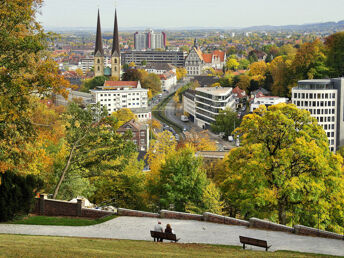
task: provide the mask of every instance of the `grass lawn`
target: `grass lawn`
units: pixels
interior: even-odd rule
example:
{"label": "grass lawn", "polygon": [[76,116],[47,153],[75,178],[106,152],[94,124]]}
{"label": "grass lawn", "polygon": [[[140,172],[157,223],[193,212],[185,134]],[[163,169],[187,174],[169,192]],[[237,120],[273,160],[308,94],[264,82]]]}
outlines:
{"label": "grass lawn", "polygon": [[0,257],[93,257],[184,257],[275,257],[311,257],[311,254],[307,254],[288,252],[243,251],[240,247],[193,244],[169,243],[157,243],[146,241],[115,240],[79,238],[61,237],[37,236],[11,235],[0,234]]}
{"label": "grass lawn", "polygon": [[17,224],[38,225],[45,225],[66,226],[84,226],[93,225],[105,222],[112,219],[117,217],[116,215],[112,215],[104,218],[96,219],[73,218],[67,217],[60,217],[38,216],[30,216],[26,217],[16,220],[10,222],[6,222],[6,224]]}

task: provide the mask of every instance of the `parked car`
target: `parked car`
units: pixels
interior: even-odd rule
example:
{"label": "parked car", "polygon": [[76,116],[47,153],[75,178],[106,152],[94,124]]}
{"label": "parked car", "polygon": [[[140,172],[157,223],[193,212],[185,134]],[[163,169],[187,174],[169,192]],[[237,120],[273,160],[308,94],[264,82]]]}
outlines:
{"label": "parked car", "polygon": [[233,142],[234,140],[233,136],[228,136],[228,140],[229,142]]}

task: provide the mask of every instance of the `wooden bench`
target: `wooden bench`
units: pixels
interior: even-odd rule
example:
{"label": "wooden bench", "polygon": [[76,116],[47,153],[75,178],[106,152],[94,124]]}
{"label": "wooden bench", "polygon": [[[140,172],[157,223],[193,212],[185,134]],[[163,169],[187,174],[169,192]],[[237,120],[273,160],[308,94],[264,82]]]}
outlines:
{"label": "wooden bench", "polygon": [[263,240],[257,239],[241,236],[239,236],[240,240],[240,241],[243,245],[243,249],[245,249],[245,246],[246,244],[255,246],[262,247],[266,249],[267,252],[271,245],[269,246],[267,245],[267,241]]}
{"label": "wooden bench", "polygon": [[169,233],[160,232],[154,231],[150,231],[152,239],[153,237],[154,239],[154,243],[156,240],[159,241],[159,239],[163,239],[170,240],[176,242],[177,242],[181,239],[179,238],[177,239],[175,234]]}

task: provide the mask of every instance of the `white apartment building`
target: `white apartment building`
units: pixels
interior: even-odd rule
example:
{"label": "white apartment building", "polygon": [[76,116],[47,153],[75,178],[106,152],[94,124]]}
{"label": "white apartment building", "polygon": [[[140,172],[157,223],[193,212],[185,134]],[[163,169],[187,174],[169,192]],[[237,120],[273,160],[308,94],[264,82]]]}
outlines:
{"label": "white apartment building", "polygon": [[183,102],[183,111],[189,114],[189,118],[191,121],[195,121],[195,113],[196,109],[195,102],[195,91],[190,89],[183,94],[182,104]]}
{"label": "white apartment building", "polygon": [[250,112],[252,112],[256,109],[261,105],[265,105],[267,107],[281,103],[288,103],[289,99],[288,98],[284,98],[273,96],[261,96],[257,95],[254,99],[252,103],[250,105]]}
{"label": "white apartment building", "polygon": [[316,118],[318,122],[323,128],[327,135],[331,151],[334,151],[344,144],[344,108],[343,104],[344,98],[344,78],[338,78],[334,79],[308,80],[299,81],[297,86],[292,89],[292,103],[296,105],[299,108],[308,110],[311,114],[311,116]]}
{"label": "white apartment building", "polygon": [[92,99],[94,103],[99,103],[107,108],[108,112],[111,113],[118,110],[122,108],[128,108],[132,110],[138,117],[140,121],[146,120],[151,118],[151,112],[148,107],[148,89],[142,89],[139,81],[106,81],[103,86],[99,86],[94,89],[90,90],[92,95]]}
{"label": "white apartment building", "polygon": [[157,49],[159,48],[164,49],[165,49],[166,45],[166,34],[163,32],[154,32],[153,30],[149,29],[143,32],[136,32],[134,35],[134,44],[135,50]]}
{"label": "white apartment building", "polygon": [[232,93],[232,88],[212,87],[205,87],[201,88],[195,88],[195,123],[200,127],[205,129],[209,128],[212,123],[216,121],[216,116],[219,114],[220,110],[223,110],[227,108],[235,109],[235,99]]}

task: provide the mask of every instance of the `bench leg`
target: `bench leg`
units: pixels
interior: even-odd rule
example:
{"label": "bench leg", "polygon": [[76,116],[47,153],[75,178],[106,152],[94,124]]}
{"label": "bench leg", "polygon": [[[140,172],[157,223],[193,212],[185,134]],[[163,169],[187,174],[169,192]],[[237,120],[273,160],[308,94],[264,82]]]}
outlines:
{"label": "bench leg", "polygon": [[154,238],[154,242],[156,242],[156,238]]}
{"label": "bench leg", "polygon": [[268,247],[266,247],[266,251],[268,251]]}
{"label": "bench leg", "polygon": [[243,245],[243,249],[245,249],[245,242]]}

